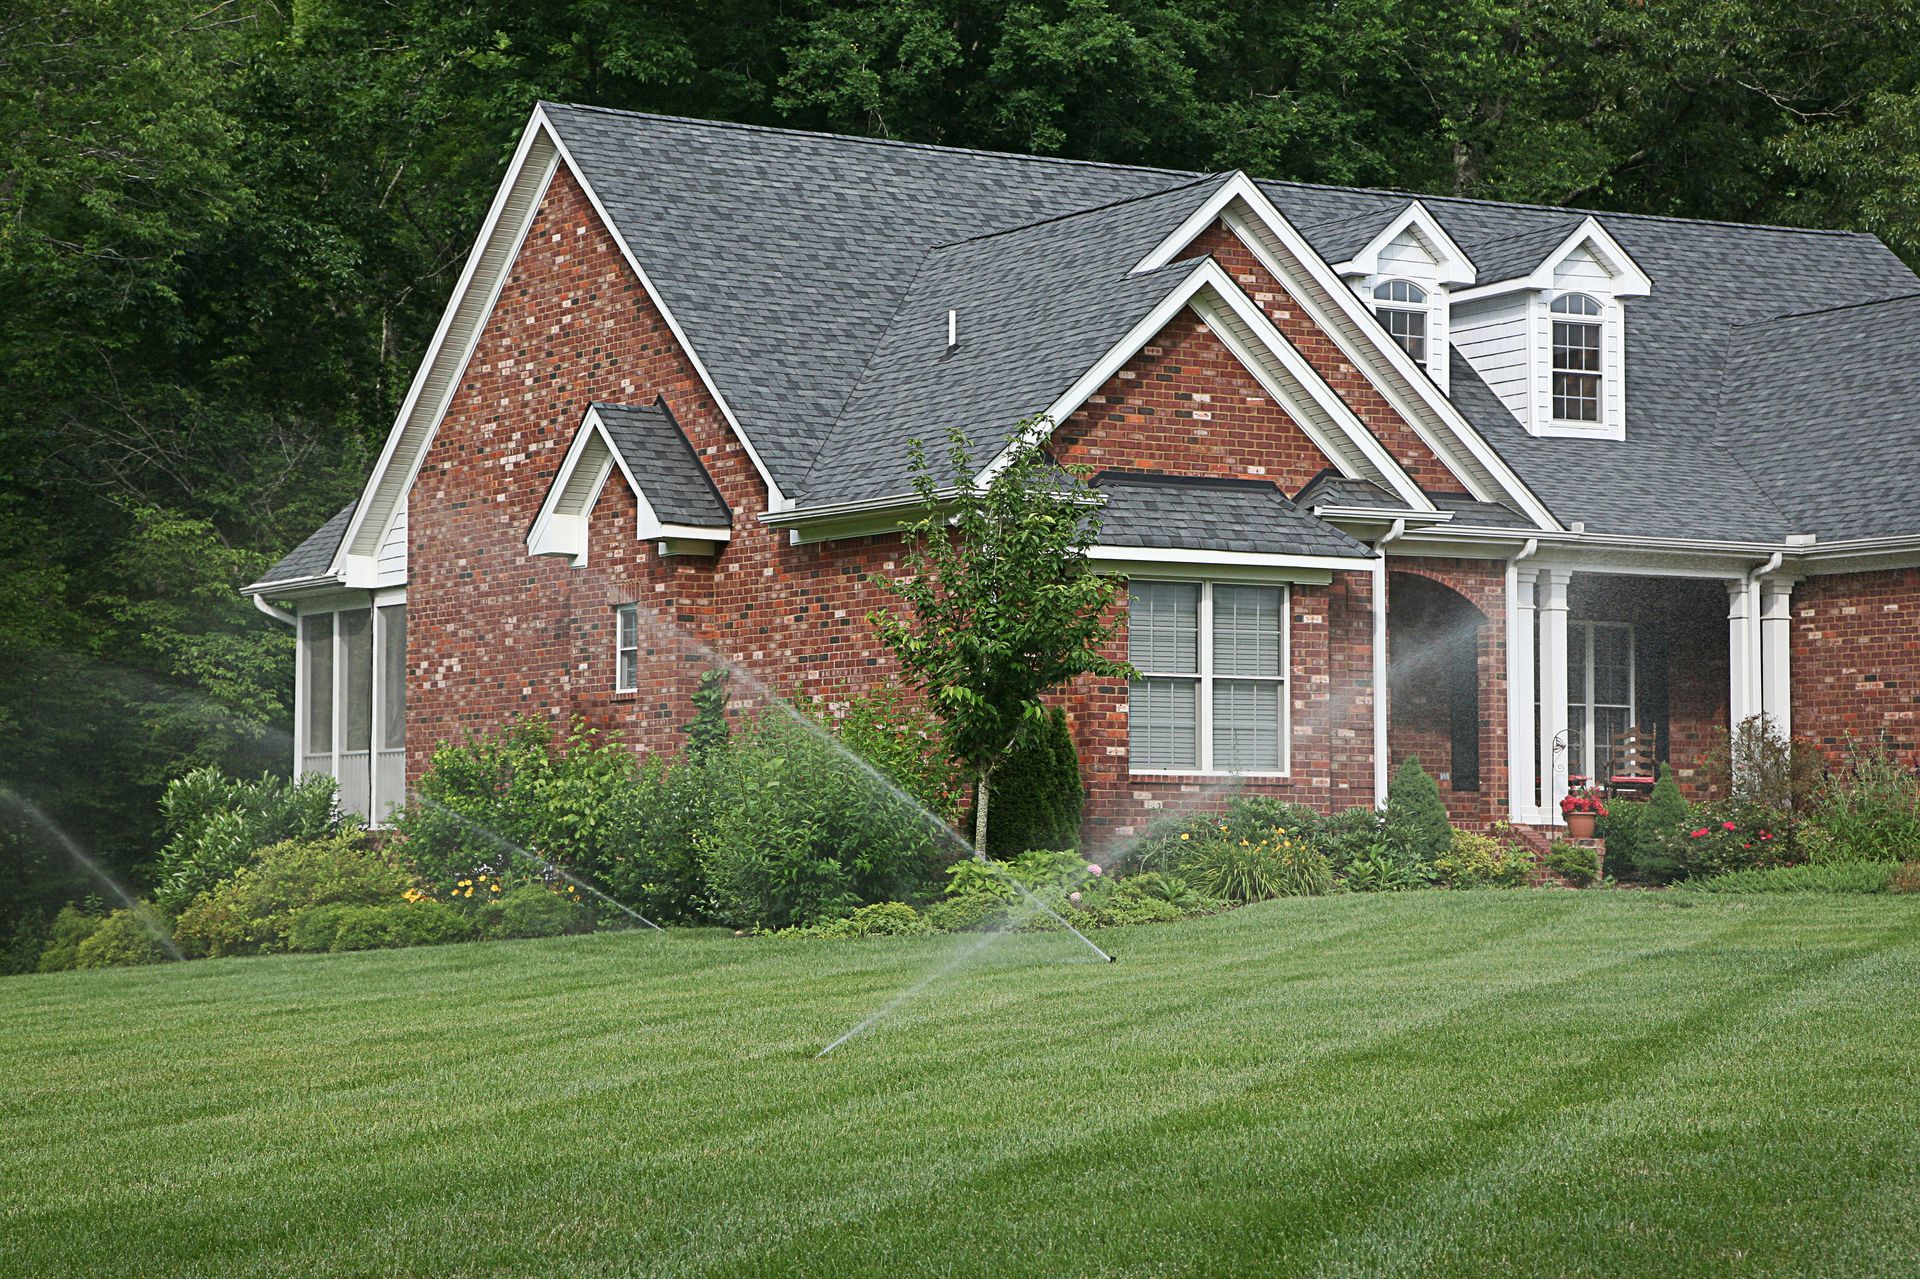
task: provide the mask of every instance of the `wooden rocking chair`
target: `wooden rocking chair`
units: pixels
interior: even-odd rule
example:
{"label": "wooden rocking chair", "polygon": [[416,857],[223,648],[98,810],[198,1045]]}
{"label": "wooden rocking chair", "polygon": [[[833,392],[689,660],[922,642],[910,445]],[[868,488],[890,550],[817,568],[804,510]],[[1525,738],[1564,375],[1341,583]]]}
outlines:
{"label": "wooden rocking chair", "polygon": [[1656,736],[1653,730],[1633,725],[1623,731],[1612,745],[1603,773],[1605,781],[1604,791],[1608,797],[1626,794],[1644,797],[1650,793],[1657,779]]}

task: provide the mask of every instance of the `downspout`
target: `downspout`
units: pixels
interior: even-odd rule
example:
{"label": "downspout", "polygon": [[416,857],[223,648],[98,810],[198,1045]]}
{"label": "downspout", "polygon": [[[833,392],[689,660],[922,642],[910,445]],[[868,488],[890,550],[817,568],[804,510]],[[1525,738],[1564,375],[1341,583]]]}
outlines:
{"label": "downspout", "polygon": [[[1776,550],[1766,562],[1748,574],[1746,586],[1746,624],[1748,632],[1748,704],[1760,718],[1763,726],[1768,723],[1767,709],[1763,703],[1764,678],[1763,668],[1760,579],[1776,571],[1783,564],[1784,552]],[[1736,731],[1740,727],[1736,724],[1731,727]]]}
{"label": "downspout", "polygon": [[253,594],[251,598],[256,609],[263,614],[287,626],[297,628],[298,622],[296,615],[289,611],[269,604],[263,596]]}
{"label": "downspout", "polygon": [[1387,802],[1388,780],[1388,664],[1387,641],[1387,564],[1385,548],[1404,534],[1406,523],[1404,519],[1396,519],[1389,530],[1373,544],[1376,557],[1372,570],[1372,717],[1374,802],[1376,809],[1384,809]]}
{"label": "downspout", "polygon": [[[1537,801],[1532,778],[1513,776],[1513,744],[1521,739],[1523,727],[1526,735],[1536,735],[1532,706],[1519,706],[1512,695],[1513,685],[1509,666],[1505,694],[1508,707],[1507,746],[1505,753],[1509,775],[1508,794],[1509,817],[1515,822],[1534,818]],[[1539,546],[1539,538],[1529,538],[1522,549],[1506,562],[1504,573],[1504,631],[1506,652],[1512,653],[1519,617],[1517,597],[1518,565],[1535,554]]]}

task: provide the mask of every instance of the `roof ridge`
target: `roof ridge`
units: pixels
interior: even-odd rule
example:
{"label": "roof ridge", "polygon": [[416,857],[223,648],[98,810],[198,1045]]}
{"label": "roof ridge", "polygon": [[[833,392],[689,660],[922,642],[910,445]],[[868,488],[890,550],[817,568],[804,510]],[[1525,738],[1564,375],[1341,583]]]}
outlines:
{"label": "roof ridge", "polygon": [[[1195,170],[896,139],[784,126],[758,124],[612,108],[593,104],[541,99],[538,104],[626,118],[786,136],[828,139],[879,146],[1017,160],[1050,165],[1069,165],[1138,173],[1196,175]],[[1383,186],[1344,185],[1274,177],[1254,177],[1256,183],[1308,190],[1391,197],[1422,202],[1439,202],[1482,207],[1576,214],[1596,217],[1780,232],[1801,235],[1879,239],[1874,232],[1606,209],[1583,205],[1562,205],[1467,196]]]}
{"label": "roof ridge", "polygon": [[1786,320],[1840,312],[1902,301],[1920,299],[1920,289],[1884,297],[1836,304],[1799,311],[1785,312],[1752,320],[1732,322],[1728,327],[1736,329],[1767,325]]}
{"label": "roof ridge", "polygon": [[756,124],[624,109],[539,98],[536,105],[594,112],[626,118],[789,136],[829,139],[880,146],[1020,160],[1048,164],[1062,164],[1136,172],[1190,175],[1196,171],[1153,166],[980,148],[807,129],[790,126]]}
{"label": "roof ridge", "polygon": [[1152,191],[1119,198],[1099,204],[1079,208],[1031,221],[933,245],[933,249],[953,248],[1044,226],[1157,198],[1217,180],[1234,171],[1227,170],[1208,174]]}

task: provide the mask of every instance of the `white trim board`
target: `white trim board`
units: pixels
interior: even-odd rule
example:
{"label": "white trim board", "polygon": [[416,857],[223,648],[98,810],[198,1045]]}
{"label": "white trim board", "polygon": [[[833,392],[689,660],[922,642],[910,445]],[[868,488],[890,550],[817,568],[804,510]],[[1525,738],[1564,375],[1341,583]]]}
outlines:
{"label": "white trim board", "polygon": [[687,336],[541,108],[534,109],[461,274],[328,572],[355,587],[371,584],[376,571],[374,559],[400,501],[409,493],[467,368],[560,165],[565,165],[671,332],[765,484],[772,510],[788,505],[784,495]]}
{"label": "white trim board", "polygon": [[[1416,510],[1431,511],[1437,509],[1351,409],[1286,339],[1217,262],[1202,258],[1127,334],[1053,402],[1023,440],[1010,443],[983,468],[975,482],[986,483],[1006,467],[1018,443],[1045,440],[1177,316],[1190,306],[1210,331],[1345,477],[1381,481]],[[1226,321],[1230,315],[1257,343],[1258,349]],[[1262,349],[1273,363],[1259,358]]]}
{"label": "white trim board", "polygon": [[1348,261],[1334,267],[1339,273],[1371,276],[1382,273],[1379,262],[1380,254],[1405,231],[1411,230],[1433,260],[1436,278],[1441,285],[1471,285],[1476,278],[1478,268],[1420,201],[1416,199]]}
{"label": "white trim board", "polygon": [[526,536],[529,555],[565,555],[576,568],[588,562],[590,517],[616,465],[635,497],[637,510],[636,540],[696,544],[676,549],[697,553],[701,544],[717,545],[731,540],[731,530],[726,527],[691,526],[665,522],[660,519],[594,406],[589,406]]}
{"label": "white trim board", "polygon": [[[1478,501],[1510,501],[1545,531],[1561,527],[1548,509],[1386,331],[1372,312],[1244,172],[1235,174],[1134,268],[1136,273],[1164,266],[1216,220],[1222,220],[1284,287],[1357,369],[1363,372],[1420,439],[1440,458]],[[1296,263],[1291,269],[1276,256],[1276,248]],[[1444,446],[1442,433],[1454,443]]]}

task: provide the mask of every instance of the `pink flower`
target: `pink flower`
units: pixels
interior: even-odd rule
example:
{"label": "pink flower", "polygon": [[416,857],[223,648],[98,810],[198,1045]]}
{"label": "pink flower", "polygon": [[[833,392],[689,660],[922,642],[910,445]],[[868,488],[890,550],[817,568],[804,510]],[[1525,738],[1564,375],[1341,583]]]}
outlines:
{"label": "pink flower", "polygon": [[1736,828],[1736,823],[1730,820],[1727,820],[1722,822],[1722,829],[1728,831],[1734,831]]}
{"label": "pink flower", "polygon": [[1072,902],[1077,903],[1081,900],[1082,894],[1078,891],[1074,891],[1069,894],[1069,900]]}
{"label": "pink flower", "polygon": [[1690,837],[1696,839],[1707,836],[1710,832],[1705,827],[1692,831]]}
{"label": "pink flower", "polygon": [[1769,832],[1763,830],[1759,834],[1759,838],[1764,841],[1771,840],[1772,836]]}
{"label": "pink flower", "polygon": [[1098,877],[1103,874],[1101,866],[1097,864],[1090,863],[1088,867],[1088,872],[1093,876]]}

